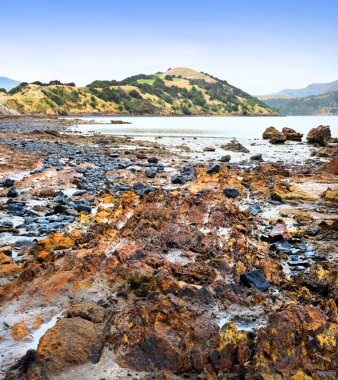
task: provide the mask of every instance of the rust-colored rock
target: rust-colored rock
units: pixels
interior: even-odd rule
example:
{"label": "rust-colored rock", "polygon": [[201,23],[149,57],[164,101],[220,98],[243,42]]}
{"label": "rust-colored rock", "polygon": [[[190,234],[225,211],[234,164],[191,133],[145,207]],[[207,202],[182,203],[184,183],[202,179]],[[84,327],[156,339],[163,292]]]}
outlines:
{"label": "rust-colored rock", "polygon": [[99,356],[99,349],[101,345],[101,326],[79,317],[67,318],[61,320],[52,328],[48,330],[40,340],[37,351],[39,360],[48,373],[52,374],[56,374],[74,365],[86,363],[91,360],[96,361]]}
{"label": "rust-colored rock", "polygon": [[[299,378],[299,372],[304,371],[310,378],[317,379],[332,379],[336,377],[338,354],[338,324],[327,321],[322,311],[318,308],[309,306],[305,307],[290,305],[287,309],[275,312],[269,319],[269,323],[267,327],[258,331],[255,365],[258,372],[265,378],[295,379]],[[325,373],[325,377],[317,376],[320,372]]]}
{"label": "rust-colored rock", "polygon": [[269,127],[264,131],[262,137],[264,138],[262,139],[267,139],[269,140],[275,136],[275,135],[280,133],[275,127],[271,126]]}
{"label": "rust-colored rock", "polygon": [[282,130],[282,132],[286,137],[287,140],[294,141],[301,141],[303,136],[304,135],[300,133],[295,131],[294,129],[285,127]]}
{"label": "rust-colored rock", "polygon": [[19,341],[21,340],[30,333],[28,328],[24,322],[17,322],[11,327],[10,332],[10,333],[12,337],[15,341]]}
{"label": "rust-colored rock", "polygon": [[315,143],[323,146],[327,144],[331,137],[331,133],[330,126],[327,126],[321,125],[316,128],[311,129],[307,135],[307,139],[308,143],[315,144]]}

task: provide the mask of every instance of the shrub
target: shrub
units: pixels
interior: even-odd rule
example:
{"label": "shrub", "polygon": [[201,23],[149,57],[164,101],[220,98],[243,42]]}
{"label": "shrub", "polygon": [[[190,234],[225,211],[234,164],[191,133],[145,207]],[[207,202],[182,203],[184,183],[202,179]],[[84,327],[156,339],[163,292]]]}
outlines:
{"label": "shrub", "polygon": [[4,88],[0,88],[0,92],[7,93],[6,89]]}
{"label": "shrub", "polygon": [[20,91],[29,84],[27,82],[23,82],[21,83],[17,86],[11,89],[8,93],[9,95],[13,95]]}
{"label": "shrub", "polygon": [[132,98],[138,99],[142,99],[142,97],[139,93],[139,92],[134,89],[130,91],[129,94]]}

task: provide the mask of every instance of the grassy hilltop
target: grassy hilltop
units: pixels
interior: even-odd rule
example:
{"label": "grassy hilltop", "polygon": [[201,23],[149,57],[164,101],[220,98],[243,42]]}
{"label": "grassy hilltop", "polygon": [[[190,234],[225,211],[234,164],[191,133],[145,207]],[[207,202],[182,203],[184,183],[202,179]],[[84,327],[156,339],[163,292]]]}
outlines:
{"label": "grassy hilltop", "polygon": [[278,115],[278,111],[271,108],[262,101],[235,87],[224,81],[207,74],[186,68],[173,68],[164,73],[158,73],[151,75],[142,74],[130,77],[120,81],[97,80],[84,87],[76,87],[73,83],[65,84],[55,81],[45,84],[39,82],[29,83],[23,83],[7,92],[0,92],[0,104],[8,108],[16,110],[22,113],[33,113],[55,115],[61,115],[83,113],[102,113],[139,115],[143,114],[160,115]]}

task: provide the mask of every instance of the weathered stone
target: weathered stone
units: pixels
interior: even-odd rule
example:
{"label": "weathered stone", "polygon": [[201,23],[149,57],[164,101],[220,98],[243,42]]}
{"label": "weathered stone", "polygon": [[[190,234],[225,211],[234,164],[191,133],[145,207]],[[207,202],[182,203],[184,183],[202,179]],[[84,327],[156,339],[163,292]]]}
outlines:
{"label": "weathered stone", "polygon": [[241,283],[242,283],[247,286],[256,288],[257,289],[261,291],[265,291],[269,289],[270,285],[266,279],[262,270],[258,269],[259,270],[254,270],[241,275],[240,277]]}
{"label": "weathered stone", "polygon": [[262,136],[264,140],[265,139],[269,139],[268,140],[274,137],[275,135],[280,133],[275,127],[271,126],[272,127],[269,127],[264,131]]}
{"label": "weathered stone", "polygon": [[225,188],[223,191],[223,192],[227,197],[231,198],[235,198],[239,196],[239,191],[237,189],[233,188]]}
{"label": "weathered stone", "polygon": [[286,137],[287,140],[296,141],[301,141],[303,136],[304,135],[300,133],[295,131],[295,130],[290,128],[284,127],[282,130],[282,132]]}
{"label": "weathered stone", "polygon": [[322,146],[325,146],[329,140],[330,140],[331,136],[330,126],[325,126],[321,125],[316,128],[311,129],[308,134],[307,137],[307,141],[312,144],[316,143]]}
{"label": "weathered stone", "polygon": [[40,340],[37,351],[39,360],[48,373],[53,374],[57,374],[74,365],[85,363],[96,358],[98,354],[98,348],[101,346],[100,341],[101,326],[80,317],[66,318],[59,321],[55,326],[48,330]]}
{"label": "weathered stone", "polygon": [[11,335],[15,341],[19,341],[21,340],[30,333],[28,328],[24,322],[17,322],[11,327],[10,332]]}

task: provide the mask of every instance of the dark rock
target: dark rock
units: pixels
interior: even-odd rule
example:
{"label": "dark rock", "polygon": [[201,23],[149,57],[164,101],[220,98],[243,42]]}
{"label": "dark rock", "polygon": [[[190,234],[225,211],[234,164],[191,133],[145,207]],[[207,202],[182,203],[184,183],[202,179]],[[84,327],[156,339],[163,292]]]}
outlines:
{"label": "dark rock", "polygon": [[183,178],[179,175],[173,175],[175,176],[171,177],[171,180],[172,184],[184,184]]}
{"label": "dark rock", "polygon": [[250,157],[250,160],[255,161],[263,161],[262,154],[258,153],[260,154],[256,154]]}
{"label": "dark rock", "polygon": [[269,289],[270,285],[268,281],[266,279],[264,274],[262,270],[258,269],[250,272],[245,273],[240,276],[240,282],[245,285],[249,287],[253,287],[261,291],[265,291]]}
{"label": "dark rock", "polygon": [[223,190],[223,192],[226,196],[231,198],[235,198],[239,196],[239,191],[237,189],[233,188],[227,188]]}
{"label": "dark rock", "polygon": [[308,227],[308,229],[306,231],[307,235],[311,236],[315,236],[319,233],[320,229],[321,228],[317,225],[315,225]]}
{"label": "dark rock", "polygon": [[139,182],[138,182],[133,185],[133,188],[137,195],[141,195],[151,193],[149,192],[155,191],[155,188],[151,187]]}
{"label": "dark rock", "polygon": [[158,164],[159,159],[158,161],[158,158],[154,157],[151,157],[146,160],[150,163],[156,164],[157,162]]}
{"label": "dark rock", "polygon": [[280,241],[278,241],[272,244],[271,243],[270,249],[273,251],[275,251],[284,253],[289,254],[293,253],[294,248],[293,247],[288,241],[284,240]]}
{"label": "dark rock", "polygon": [[216,163],[211,165],[207,168],[207,173],[210,174],[216,173],[220,171],[221,167],[220,164]]}
{"label": "dark rock", "polygon": [[14,187],[12,187],[8,190],[7,195],[7,197],[12,198],[13,198],[17,197],[19,193],[18,192]]}
{"label": "dark rock", "polygon": [[250,214],[254,216],[259,215],[257,214],[262,213],[262,209],[260,207],[259,203],[256,203],[252,205],[247,208],[247,212],[248,210]]}
{"label": "dark rock", "polygon": [[14,186],[15,182],[14,180],[10,179],[7,178],[3,183],[3,187],[7,188],[12,187]]}
{"label": "dark rock", "polygon": [[146,176],[149,178],[155,178],[156,174],[157,174],[157,170],[153,168],[148,168],[150,169],[146,169],[145,172]]}

